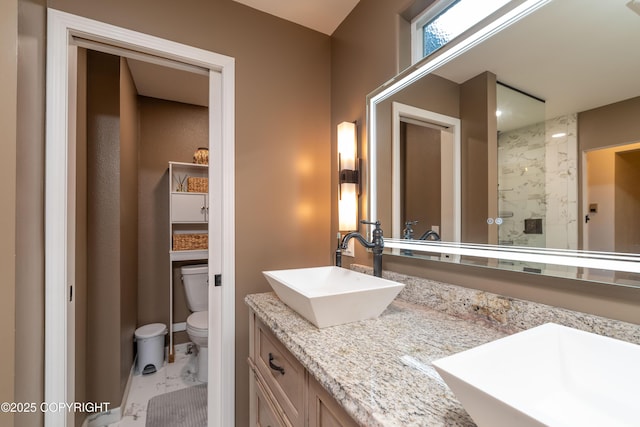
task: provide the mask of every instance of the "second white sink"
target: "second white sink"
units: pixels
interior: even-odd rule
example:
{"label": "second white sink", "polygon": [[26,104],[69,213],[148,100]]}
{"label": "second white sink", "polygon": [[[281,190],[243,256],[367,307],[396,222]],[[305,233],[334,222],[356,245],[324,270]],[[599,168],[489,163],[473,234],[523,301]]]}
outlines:
{"label": "second white sink", "polygon": [[278,297],[287,305],[319,328],[333,326],[378,317],[398,294],[404,285],[396,282],[360,273],[340,267],[327,266],[321,267],[268,271],[263,273]]}
{"label": "second white sink", "polygon": [[548,323],[433,362],[435,367],[479,427],[588,426],[637,426],[640,419],[639,391],[640,383],[640,346],[630,343],[559,325]]}

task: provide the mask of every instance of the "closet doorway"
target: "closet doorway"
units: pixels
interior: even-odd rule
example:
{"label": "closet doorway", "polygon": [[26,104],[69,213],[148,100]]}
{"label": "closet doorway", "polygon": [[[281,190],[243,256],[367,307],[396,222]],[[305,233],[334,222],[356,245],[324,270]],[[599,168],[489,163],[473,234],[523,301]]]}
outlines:
{"label": "closet doorway", "polygon": [[[234,62],[232,58],[58,11],[48,9],[46,162],[45,225],[45,284],[46,290],[45,311],[45,402],[74,402],[75,309],[73,291],[75,275],[76,183],[76,89],[78,45],[95,44],[118,50],[121,56],[141,57],[199,68],[209,75],[209,147],[210,153],[209,184],[209,282],[214,283],[214,276],[221,275],[221,286],[211,287],[209,294],[209,365],[208,409],[210,426],[234,425],[234,306],[235,282],[234,213]],[[45,426],[73,426],[73,413],[60,412],[45,413]]]}

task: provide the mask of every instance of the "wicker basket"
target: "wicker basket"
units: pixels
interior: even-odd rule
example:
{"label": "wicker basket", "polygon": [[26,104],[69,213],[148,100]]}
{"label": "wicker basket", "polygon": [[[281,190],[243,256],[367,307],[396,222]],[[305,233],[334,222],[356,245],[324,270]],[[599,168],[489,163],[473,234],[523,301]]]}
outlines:
{"label": "wicker basket", "polygon": [[192,177],[188,177],[187,182],[187,191],[191,192],[208,193],[208,178]]}
{"label": "wicker basket", "polygon": [[173,250],[175,251],[208,249],[208,234],[204,233],[197,233],[195,234],[173,234]]}

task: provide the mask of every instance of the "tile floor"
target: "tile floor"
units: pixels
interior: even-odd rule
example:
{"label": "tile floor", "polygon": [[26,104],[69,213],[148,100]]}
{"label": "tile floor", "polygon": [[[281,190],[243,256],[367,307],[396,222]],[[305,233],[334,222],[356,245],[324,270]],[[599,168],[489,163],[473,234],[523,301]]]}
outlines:
{"label": "tile floor", "polygon": [[196,363],[195,354],[187,354],[188,344],[180,344],[175,346],[175,362],[170,364],[165,363],[163,368],[152,374],[144,375],[136,374],[132,379],[129,393],[121,421],[109,425],[109,427],[145,427],[147,406],[150,399],[158,395],[201,384],[197,379],[195,371]]}

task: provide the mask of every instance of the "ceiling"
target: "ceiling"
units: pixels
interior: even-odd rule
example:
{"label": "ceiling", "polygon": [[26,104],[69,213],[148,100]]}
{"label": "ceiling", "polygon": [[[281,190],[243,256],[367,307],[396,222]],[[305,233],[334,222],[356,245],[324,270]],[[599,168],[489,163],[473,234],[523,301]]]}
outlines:
{"label": "ceiling", "polygon": [[545,100],[546,117],[550,118],[591,109],[640,95],[640,56],[638,49],[640,38],[640,15],[627,5],[630,0],[555,0],[436,70],[437,74],[459,84],[485,71],[494,73],[498,80],[534,96]]}
{"label": "ceiling", "polygon": [[195,105],[208,107],[209,90],[208,89],[209,77],[205,74],[190,72],[180,69],[168,66],[164,66],[149,62],[127,58],[127,60],[138,94],[144,96]]}
{"label": "ceiling", "polygon": [[[208,106],[208,76],[128,58],[127,60],[139,95],[202,106]],[[258,10],[326,34],[330,36],[357,4],[360,0],[234,0],[237,2]]]}
{"label": "ceiling", "polygon": [[[438,69],[435,73],[457,83],[461,83],[485,71],[493,72],[500,81],[544,100],[547,118],[583,111],[640,95],[638,72],[640,68],[640,55],[637,50],[637,44],[640,39],[640,15],[627,5],[628,0],[555,0]],[[197,74],[181,72],[156,65],[129,60],[136,86],[141,95],[206,106],[208,102],[208,78]],[[235,0],[246,5],[314,29],[330,34],[357,4],[358,0]]]}
{"label": "ceiling", "polygon": [[296,23],[328,35],[331,35],[339,25],[353,9],[360,0],[233,0],[237,2],[286,20]]}

